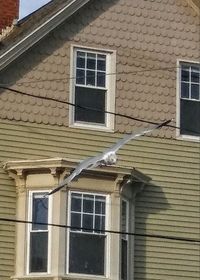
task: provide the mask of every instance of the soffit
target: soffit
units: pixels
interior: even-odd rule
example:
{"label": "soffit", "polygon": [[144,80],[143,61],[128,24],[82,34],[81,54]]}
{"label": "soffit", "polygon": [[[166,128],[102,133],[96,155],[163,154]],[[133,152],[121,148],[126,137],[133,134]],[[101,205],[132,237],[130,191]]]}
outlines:
{"label": "soffit", "polygon": [[[49,173],[55,176],[62,174],[63,179],[71,170],[74,170],[80,162],[76,160],[73,160],[65,158],[48,158],[50,159],[32,160],[9,161],[4,164],[3,168],[10,173],[11,177],[16,178],[16,177],[23,178],[28,174],[39,174],[44,171],[47,171],[44,173]],[[80,172],[87,176],[93,176],[93,178],[99,177],[97,178],[104,180],[106,179],[115,181],[116,185],[125,187],[129,185],[129,187],[135,183],[141,183],[143,186],[151,181],[151,178],[138,170],[134,168],[132,169],[124,167],[119,166],[115,166],[104,166],[95,168],[91,170],[84,170]],[[135,190],[138,191],[142,188],[139,186],[139,190]]]}

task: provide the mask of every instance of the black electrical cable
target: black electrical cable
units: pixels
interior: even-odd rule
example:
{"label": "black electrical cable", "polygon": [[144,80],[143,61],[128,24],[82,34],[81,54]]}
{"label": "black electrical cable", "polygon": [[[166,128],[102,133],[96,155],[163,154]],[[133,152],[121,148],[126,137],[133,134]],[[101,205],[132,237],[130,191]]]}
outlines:
{"label": "black electrical cable", "polygon": [[45,223],[29,221],[14,219],[4,218],[0,218],[0,221],[17,223],[28,224],[33,224],[50,226],[63,228],[75,230],[83,230],[87,232],[90,232],[94,230],[99,233],[103,234],[105,233],[116,234],[133,236],[144,237],[156,238],[161,239],[170,240],[187,242],[200,243],[200,239],[189,238],[172,236],[167,236],[155,234],[142,234],[138,233],[121,231],[107,230],[98,230],[89,228],[81,227],[75,227],[67,225],[58,224],[52,223]]}
{"label": "black electrical cable", "polygon": [[[160,123],[149,121],[147,120],[134,117],[119,113],[117,113],[105,110],[97,109],[96,109],[89,107],[83,106],[66,101],[59,100],[55,98],[49,97],[45,97],[32,94],[29,94],[25,92],[15,89],[3,86],[0,86],[0,89],[9,90],[9,91],[24,95],[25,96],[27,96],[41,99],[45,100],[54,101],[59,103],[66,104],[71,106],[80,108],[81,109],[93,111],[100,112],[107,114],[111,114],[112,115],[121,117],[136,121],[149,124],[157,125]],[[166,127],[178,129],[180,130],[180,127],[168,124],[167,123]],[[197,133],[197,131],[195,131],[187,129],[187,131],[193,133]]]}
{"label": "black electrical cable", "polygon": [[[175,66],[177,67],[169,67],[151,68],[144,70],[131,71],[127,72],[126,71],[120,72],[116,72],[106,73],[98,74],[98,77],[104,76],[121,75],[126,75],[130,74],[135,75],[140,73],[156,71],[169,71],[180,68],[180,66]],[[15,83],[18,85],[33,83],[37,83],[49,81],[66,81],[78,79],[84,78],[85,76],[74,76],[70,77],[53,79],[35,80],[31,80],[23,82]],[[0,86],[9,86],[9,84],[0,84]],[[94,77],[94,75],[87,75],[87,77]]]}

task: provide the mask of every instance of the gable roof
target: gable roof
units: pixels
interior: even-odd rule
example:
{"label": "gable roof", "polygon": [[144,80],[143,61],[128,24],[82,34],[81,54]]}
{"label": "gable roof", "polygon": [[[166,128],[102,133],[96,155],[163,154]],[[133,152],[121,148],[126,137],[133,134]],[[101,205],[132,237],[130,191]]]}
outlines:
{"label": "gable roof", "polygon": [[[75,13],[82,7],[86,4],[92,0],[53,0],[48,3],[42,7],[21,20],[13,27],[13,26],[5,32],[5,36],[2,41],[0,37],[0,71],[6,67],[23,53],[30,48],[44,37],[51,31]],[[194,9],[199,16],[200,12],[200,0],[181,0],[183,1],[187,1],[188,5]]]}
{"label": "gable roof", "polygon": [[44,37],[51,31],[67,19],[91,0],[55,0],[50,2],[35,12],[26,17],[18,22],[12,30],[8,37],[1,41],[0,42],[0,71],[8,65],[18,57],[25,51],[31,47]]}

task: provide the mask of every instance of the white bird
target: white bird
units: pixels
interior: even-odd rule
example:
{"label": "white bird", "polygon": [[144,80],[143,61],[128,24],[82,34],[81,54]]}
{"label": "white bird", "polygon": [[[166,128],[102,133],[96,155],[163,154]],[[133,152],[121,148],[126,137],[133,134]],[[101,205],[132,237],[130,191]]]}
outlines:
{"label": "white bird", "polygon": [[60,183],[55,189],[48,193],[48,195],[53,195],[51,194],[55,193],[65,186],[67,185],[85,169],[90,169],[95,168],[99,166],[108,166],[116,164],[117,161],[117,157],[116,152],[124,145],[131,140],[146,134],[153,131],[154,130],[162,127],[167,125],[167,124],[171,122],[171,119],[160,124],[154,125],[152,127],[145,129],[140,130],[137,132],[133,132],[135,133],[125,135],[124,138],[120,139],[117,143],[113,145],[102,153],[101,154],[94,157],[87,158],[87,159],[82,161],[69,176]]}

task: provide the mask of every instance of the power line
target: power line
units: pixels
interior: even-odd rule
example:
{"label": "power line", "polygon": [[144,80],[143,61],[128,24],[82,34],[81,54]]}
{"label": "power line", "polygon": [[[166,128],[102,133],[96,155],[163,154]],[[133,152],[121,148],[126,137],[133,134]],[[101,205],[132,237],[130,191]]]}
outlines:
{"label": "power line", "polygon": [[57,227],[68,229],[77,230],[83,230],[87,232],[90,232],[94,230],[97,232],[104,234],[105,233],[116,234],[133,236],[144,237],[148,237],[152,238],[170,240],[179,241],[196,243],[200,243],[200,239],[189,238],[172,236],[167,236],[155,234],[143,234],[131,232],[122,231],[106,230],[102,230],[94,229],[83,227],[77,227],[66,225],[51,223],[45,223],[29,221],[14,219],[4,218],[0,218],[0,221],[9,222],[26,224],[43,225]]}
{"label": "power line", "polygon": [[[82,109],[87,110],[104,113],[106,114],[110,114],[112,115],[121,117],[136,121],[149,124],[158,125],[159,123],[139,118],[134,117],[119,113],[117,113],[105,110],[98,109],[90,107],[83,106],[66,101],[65,101],[50,97],[45,97],[32,94],[29,94],[25,92],[11,88],[3,86],[0,86],[0,89],[9,90],[9,91],[24,95],[25,96],[27,96],[41,99],[46,100],[57,102],[62,104],[66,104],[70,106],[76,107]],[[167,123],[166,127],[178,129],[180,130],[181,129],[180,127],[168,124]],[[197,131],[195,131],[187,129],[188,132],[195,133],[196,135]]]}
{"label": "power line", "polygon": [[[121,75],[127,75],[129,74],[136,75],[139,73],[149,72],[154,71],[169,71],[180,68],[180,66],[176,66],[174,67],[168,67],[152,68],[144,70],[131,71],[125,72],[116,72],[108,73],[98,74],[98,77],[103,76]],[[75,76],[62,78],[52,79],[34,80],[31,81],[31,80],[23,82],[15,83],[18,85],[33,83],[43,82],[50,81],[67,81],[72,80],[85,78],[85,75],[81,76]],[[9,86],[9,84],[0,84],[0,86]],[[94,77],[94,75],[87,75],[87,77]]]}
{"label": "power line", "polygon": [[[71,106],[80,108],[81,109],[88,110],[105,113],[109,114],[126,118],[137,121],[150,124],[157,125],[158,123],[150,121],[145,120],[143,119],[137,118],[123,114],[119,113],[117,113],[105,110],[97,109],[90,107],[83,106],[66,101],[59,100],[55,98],[49,97],[38,96],[33,94],[29,94],[25,92],[11,88],[2,86],[0,86],[0,88],[6,90],[27,96],[41,99],[45,100],[54,101],[59,103],[66,104]],[[168,125],[165,126],[181,129],[179,127]]]}

